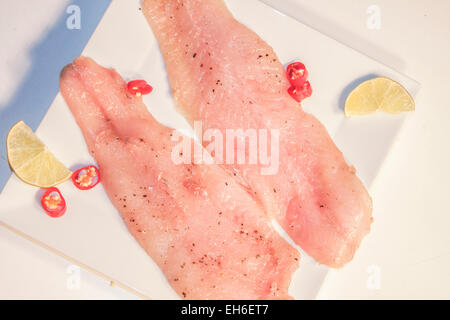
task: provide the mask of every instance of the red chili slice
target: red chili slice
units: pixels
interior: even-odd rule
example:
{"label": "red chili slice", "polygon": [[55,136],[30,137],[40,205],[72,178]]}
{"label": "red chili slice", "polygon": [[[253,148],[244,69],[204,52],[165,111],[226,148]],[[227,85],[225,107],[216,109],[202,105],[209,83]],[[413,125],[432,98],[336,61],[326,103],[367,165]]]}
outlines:
{"label": "red chili slice", "polygon": [[145,80],[135,80],[128,82],[127,87],[129,92],[134,95],[137,96],[145,95],[150,93],[153,91],[153,87],[148,84]]}
{"label": "red chili slice", "polygon": [[60,217],[65,214],[66,208],[66,202],[58,188],[52,187],[47,189],[41,198],[41,204],[43,208],[49,216],[55,218]]}
{"label": "red chili slice", "polygon": [[288,89],[288,93],[290,94],[292,98],[298,102],[300,102],[306,98],[310,97],[312,94],[312,89],[310,84],[307,80],[301,87],[292,86]]}
{"label": "red chili slice", "polygon": [[93,166],[94,165],[91,165],[84,167],[76,171],[72,174],[72,180],[74,184],[78,189],[83,190],[87,190],[91,189],[97,185],[100,181],[100,173],[97,167]]}
{"label": "red chili slice", "polygon": [[287,77],[289,81],[292,86],[299,87],[303,85],[306,81],[308,77],[308,72],[304,64],[300,62],[295,62],[288,65],[286,72]]}

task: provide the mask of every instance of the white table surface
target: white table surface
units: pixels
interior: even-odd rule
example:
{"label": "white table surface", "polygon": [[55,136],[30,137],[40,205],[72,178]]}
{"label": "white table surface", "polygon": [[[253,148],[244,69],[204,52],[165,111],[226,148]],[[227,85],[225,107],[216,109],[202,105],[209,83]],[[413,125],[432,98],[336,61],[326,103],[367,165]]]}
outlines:
{"label": "white table surface", "polygon": [[[398,0],[394,1],[384,0],[282,0],[296,3],[302,21],[364,52],[419,81],[423,85],[416,100],[417,110],[405,126],[371,191],[374,202],[374,222],[371,234],[364,241],[353,262],[340,270],[331,272],[318,298],[325,299],[413,299],[450,299],[450,202],[446,201],[450,195],[450,105],[448,95],[450,91],[450,18],[450,0]],[[111,287],[106,281],[80,270],[80,286],[74,288],[68,285],[76,276],[70,263],[38,247],[0,227],[0,299],[134,299],[133,295],[117,287]],[[28,53],[52,28],[52,22],[69,15],[64,12],[70,1],[52,0],[35,1],[1,1],[0,6],[0,43],[4,44],[0,53],[0,115],[11,102],[19,85],[35,67]],[[79,32],[79,41],[87,41],[99,16],[86,11],[87,1],[73,1],[80,5],[86,24]],[[368,9],[372,4],[379,7],[381,20],[380,29],[367,28]],[[65,53],[67,62],[76,55],[77,47]]]}

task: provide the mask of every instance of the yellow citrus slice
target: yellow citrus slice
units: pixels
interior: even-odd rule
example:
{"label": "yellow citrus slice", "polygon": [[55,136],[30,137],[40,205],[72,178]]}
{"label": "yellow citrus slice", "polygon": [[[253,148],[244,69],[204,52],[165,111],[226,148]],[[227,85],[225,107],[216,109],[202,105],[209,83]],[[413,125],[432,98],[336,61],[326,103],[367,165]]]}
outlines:
{"label": "yellow citrus slice", "polygon": [[382,77],[378,77],[362,83],[351,92],[347,98],[345,105],[345,116],[365,115],[374,113],[379,110],[391,114],[396,114],[415,110],[415,104],[413,99],[406,89],[398,83],[388,78]]}
{"label": "yellow citrus slice", "polygon": [[54,156],[32,131],[23,121],[18,121],[10,130],[7,137],[7,154],[10,166],[17,176],[26,183],[31,185],[43,188],[48,188],[56,185],[68,180],[73,173],[65,167],[62,163],[57,160]]}

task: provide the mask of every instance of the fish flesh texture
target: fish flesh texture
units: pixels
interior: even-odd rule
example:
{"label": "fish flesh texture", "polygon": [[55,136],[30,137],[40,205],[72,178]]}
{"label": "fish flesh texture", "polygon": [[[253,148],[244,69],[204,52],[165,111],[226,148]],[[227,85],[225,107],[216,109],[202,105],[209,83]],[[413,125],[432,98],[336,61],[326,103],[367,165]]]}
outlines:
{"label": "fish flesh texture", "polygon": [[151,115],[140,98],[127,92],[127,85],[116,71],[102,67],[89,58],[80,57],[63,69],[60,79],[60,90],[84,136],[89,151],[98,163],[103,185],[112,203],[120,213],[129,231],[148,254],[162,270],[170,284],[180,297],[187,299],[289,299],[288,289],[293,272],[298,268],[299,253],[275,231],[264,212],[245,190],[216,165],[174,164],[171,154],[176,145],[172,138],[174,131],[158,123]]}
{"label": "fish flesh texture", "polygon": [[278,235],[257,203],[217,165],[174,164],[171,155],[175,143],[171,138],[174,131],[158,123],[147,110],[140,97],[133,96],[127,93],[127,85],[117,72],[101,67],[90,58],[80,57],[62,70],[60,82],[61,92],[81,129],[90,152],[99,165],[103,185],[110,199],[120,213],[130,232],[164,272],[171,285],[180,296],[187,299],[252,299],[289,298],[288,289],[292,274],[298,266],[299,253]]}
{"label": "fish flesh texture", "polygon": [[[372,220],[372,201],[364,186],[355,173],[355,169],[347,164],[325,128],[313,115],[306,113],[288,94],[289,83],[286,78],[284,69],[273,49],[256,34],[233,17],[222,0],[145,0],[141,8],[158,41],[165,61],[174,98],[178,109],[192,125],[199,120],[204,130],[219,130],[224,136],[227,129],[239,130],[259,129],[278,130],[279,134],[277,171],[273,174],[262,174],[262,168],[267,167],[266,163],[226,163],[222,166],[241,184],[246,187],[269,215],[276,219],[293,240],[320,263],[333,267],[341,267],[352,259],[364,236],[369,233]],[[249,156],[249,148],[245,147],[246,156]]]}

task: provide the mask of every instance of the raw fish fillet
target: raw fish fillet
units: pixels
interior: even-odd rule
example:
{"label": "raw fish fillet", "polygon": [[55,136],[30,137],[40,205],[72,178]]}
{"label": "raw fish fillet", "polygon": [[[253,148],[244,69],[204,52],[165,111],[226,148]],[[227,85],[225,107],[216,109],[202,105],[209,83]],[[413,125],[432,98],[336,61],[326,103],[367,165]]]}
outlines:
{"label": "raw fish fillet", "polygon": [[171,154],[175,142],[170,139],[174,131],[159,124],[148,111],[141,98],[128,94],[126,84],[115,70],[103,68],[88,58],[80,57],[62,70],[60,82],[61,92],[81,129],[90,152],[97,162],[100,170],[103,185],[110,199],[121,215],[130,232],[162,270],[170,284],[181,297],[187,299],[287,299],[292,274],[298,266],[299,254],[272,227],[265,214],[253,199],[217,165],[173,164]]}
{"label": "raw fish fillet", "polygon": [[372,201],[364,186],[355,174],[354,168],[348,165],[322,124],[313,116],[304,112],[300,106],[286,93],[289,86],[284,69],[272,48],[256,34],[234,19],[222,0],[144,0],[143,11],[160,45],[165,61],[175,101],[180,111],[191,122],[202,121],[203,130],[218,129],[225,135],[226,129],[280,129],[278,173],[271,175],[263,175],[261,169],[267,165],[245,163],[224,165],[227,171],[252,192],[268,214],[275,218],[295,242],[320,263],[333,267],[341,267],[352,259],[363,237],[369,232],[372,219]]}

